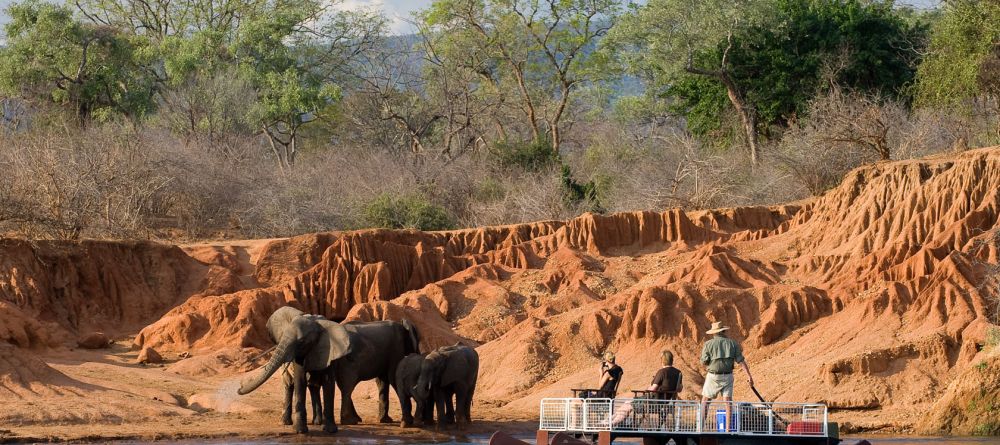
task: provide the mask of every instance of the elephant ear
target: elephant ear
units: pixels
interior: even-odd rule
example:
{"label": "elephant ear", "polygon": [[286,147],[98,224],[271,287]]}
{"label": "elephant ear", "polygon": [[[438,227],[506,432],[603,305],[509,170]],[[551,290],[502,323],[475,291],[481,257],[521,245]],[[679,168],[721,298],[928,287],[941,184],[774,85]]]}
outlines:
{"label": "elephant ear", "polygon": [[331,362],[342,357],[351,352],[351,340],[349,335],[345,328],[339,324],[329,320],[319,319],[315,321],[324,329],[320,337],[310,352],[306,354],[304,365],[306,370],[320,370],[329,367]]}
{"label": "elephant ear", "polygon": [[420,347],[419,349],[420,341],[419,334],[417,331],[415,326],[407,319],[403,319],[401,323],[407,333],[408,339],[408,345],[405,349],[407,353],[420,353]]}

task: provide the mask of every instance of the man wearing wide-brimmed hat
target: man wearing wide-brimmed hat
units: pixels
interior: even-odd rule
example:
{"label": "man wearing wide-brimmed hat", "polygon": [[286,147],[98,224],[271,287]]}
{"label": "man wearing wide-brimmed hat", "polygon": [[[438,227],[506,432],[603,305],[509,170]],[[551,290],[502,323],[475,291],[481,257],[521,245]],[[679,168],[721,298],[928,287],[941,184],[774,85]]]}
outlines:
{"label": "man wearing wide-brimmed hat", "polygon": [[[729,328],[724,326],[719,322],[714,322],[706,334],[714,336],[704,344],[701,356],[701,362],[708,368],[702,391],[703,399],[703,412],[707,414],[709,401],[722,397],[727,402],[732,401],[734,381],[733,372],[735,364],[739,363],[746,373],[749,384],[753,387],[753,379],[749,367],[744,358],[742,349],[738,342],[727,337],[725,333]],[[730,404],[726,402],[726,419],[731,419],[731,409]]]}

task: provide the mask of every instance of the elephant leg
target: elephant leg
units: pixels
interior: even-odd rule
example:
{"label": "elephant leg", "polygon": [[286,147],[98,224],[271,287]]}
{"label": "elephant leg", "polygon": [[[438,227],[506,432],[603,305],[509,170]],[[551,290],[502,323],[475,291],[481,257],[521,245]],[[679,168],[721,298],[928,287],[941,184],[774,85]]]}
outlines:
{"label": "elephant leg", "polygon": [[357,383],[356,379],[344,380],[340,386],[342,399],[341,410],[340,423],[344,425],[353,425],[361,423],[362,420],[356,411],[351,397],[354,389]]}
{"label": "elephant leg", "polygon": [[455,407],[453,404],[455,392],[453,391],[448,391],[446,399],[446,417],[447,423],[452,424],[456,423]]}
{"label": "elephant leg", "polygon": [[434,423],[434,409],[435,405],[432,400],[418,399],[416,403],[419,418],[418,419],[418,425],[424,424],[429,425]]}
{"label": "elephant leg", "polygon": [[291,375],[286,365],[282,372],[283,396],[283,404],[282,425],[292,425],[292,407],[293,401],[294,383]]}
{"label": "elephant leg", "polygon": [[439,428],[446,425],[448,423],[447,420],[448,415],[446,406],[447,408],[448,403],[447,396],[444,391],[440,391],[435,394],[434,403],[436,408],[437,418],[437,427]]}
{"label": "elephant leg", "polygon": [[329,433],[336,433],[338,429],[334,419],[334,407],[335,387],[336,389],[335,381],[332,375],[328,375],[322,382],[323,406],[324,422],[323,431]]}
{"label": "elephant leg", "polygon": [[306,417],[306,393],[307,385],[304,368],[300,365],[292,363],[291,367],[295,393],[294,396],[295,407],[294,411],[293,426],[295,432],[303,434],[308,432]]}
{"label": "elephant leg", "polygon": [[313,415],[311,424],[316,425],[322,425],[323,407],[321,400],[321,386],[319,382],[312,382],[309,386],[309,390],[311,401]]}
{"label": "elephant leg", "polygon": [[379,396],[379,423],[393,423],[394,421],[388,414],[389,391],[390,385],[387,379],[380,378],[376,379]]}
{"label": "elephant leg", "polygon": [[468,401],[468,393],[465,388],[458,388],[456,391],[456,404],[455,408],[456,422],[460,427],[464,427],[465,424],[468,423],[466,408]]}
{"label": "elephant leg", "polygon": [[471,407],[473,403],[474,395],[474,386],[467,389],[467,394],[466,403],[464,406],[464,414],[466,421],[470,423],[472,422],[471,411]]}
{"label": "elephant leg", "polygon": [[[403,394],[397,394],[399,398],[401,410],[401,417],[402,417],[400,425],[401,427],[406,428],[412,427],[414,423],[414,418],[411,412],[412,408],[413,408],[411,399],[409,395]],[[419,411],[418,414],[419,417]]]}

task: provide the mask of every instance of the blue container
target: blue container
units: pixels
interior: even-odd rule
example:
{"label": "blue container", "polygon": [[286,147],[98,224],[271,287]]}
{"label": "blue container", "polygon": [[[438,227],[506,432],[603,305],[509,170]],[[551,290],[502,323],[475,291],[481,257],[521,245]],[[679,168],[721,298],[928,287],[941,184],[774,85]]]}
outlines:
{"label": "blue container", "polygon": [[716,423],[718,432],[727,432],[727,419],[726,410],[722,409],[718,409],[716,412]]}

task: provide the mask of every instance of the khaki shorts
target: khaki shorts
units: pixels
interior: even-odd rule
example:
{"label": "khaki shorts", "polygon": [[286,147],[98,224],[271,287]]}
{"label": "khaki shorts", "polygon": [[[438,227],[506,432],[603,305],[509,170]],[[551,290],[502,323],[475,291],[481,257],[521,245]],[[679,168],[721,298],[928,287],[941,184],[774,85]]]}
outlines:
{"label": "khaki shorts", "polygon": [[707,373],[702,392],[703,397],[713,399],[721,397],[732,397],[733,393],[734,380],[734,376],[732,373],[728,374],[719,374]]}

